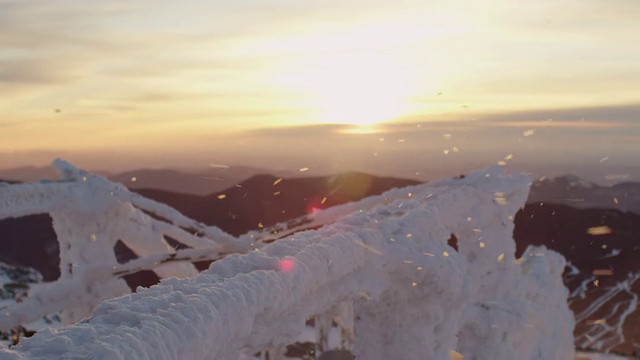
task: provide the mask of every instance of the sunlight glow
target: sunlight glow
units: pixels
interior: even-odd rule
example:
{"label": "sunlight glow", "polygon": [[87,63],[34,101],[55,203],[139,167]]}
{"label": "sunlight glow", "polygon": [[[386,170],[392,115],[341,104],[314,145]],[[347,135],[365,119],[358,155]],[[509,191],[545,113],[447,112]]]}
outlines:
{"label": "sunlight glow", "polygon": [[408,107],[402,98],[407,95],[408,85],[408,80],[401,65],[391,59],[379,54],[358,54],[354,55],[339,55],[321,59],[314,67],[311,73],[305,75],[316,98],[312,106],[318,110],[320,122],[359,125],[370,125],[389,120],[404,114]]}

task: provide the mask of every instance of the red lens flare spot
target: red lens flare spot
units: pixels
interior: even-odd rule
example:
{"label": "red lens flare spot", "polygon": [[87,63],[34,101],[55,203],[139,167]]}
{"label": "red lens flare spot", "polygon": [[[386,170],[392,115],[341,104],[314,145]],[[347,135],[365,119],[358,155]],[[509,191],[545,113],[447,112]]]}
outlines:
{"label": "red lens flare spot", "polygon": [[279,262],[279,268],[281,271],[288,272],[292,270],[294,266],[294,261],[290,259],[284,259]]}

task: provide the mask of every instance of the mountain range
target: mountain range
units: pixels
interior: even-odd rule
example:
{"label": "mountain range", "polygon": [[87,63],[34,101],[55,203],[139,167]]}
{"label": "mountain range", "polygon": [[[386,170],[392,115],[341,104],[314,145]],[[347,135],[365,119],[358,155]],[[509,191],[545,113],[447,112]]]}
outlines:
{"label": "mountain range", "polygon": [[[527,206],[516,215],[514,237],[517,243],[518,255],[533,256],[537,254],[522,254],[528,244],[544,245],[563,254],[569,263],[565,276],[565,283],[570,291],[570,305],[577,316],[576,345],[585,349],[616,351],[628,354],[638,351],[640,340],[640,310],[636,310],[640,290],[640,239],[640,183],[624,183],[608,187],[591,184],[571,175],[554,179],[544,179],[533,184]],[[145,196],[170,205],[189,217],[207,224],[217,226],[230,234],[237,235],[300,217],[321,208],[329,207],[381,193],[391,188],[417,184],[415,180],[378,177],[360,173],[348,173],[335,176],[299,178],[285,178],[267,174],[255,175],[221,190],[204,195],[187,194],[158,189],[141,189],[135,190]],[[0,241],[3,245],[0,260],[10,264],[35,268],[42,274],[45,282],[58,278],[58,245],[49,215],[43,214],[0,221]],[[126,278],[131,286],[152,284],[159,279],[151,271]],[[125,261],[136,256],[122,244],[118,244],[115,250],[119,260]]]}

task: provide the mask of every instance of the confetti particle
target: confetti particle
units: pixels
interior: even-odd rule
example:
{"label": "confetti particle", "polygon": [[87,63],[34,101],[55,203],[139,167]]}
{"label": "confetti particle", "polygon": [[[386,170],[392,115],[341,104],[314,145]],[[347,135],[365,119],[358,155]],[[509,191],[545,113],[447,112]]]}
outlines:
{"label": "confetti particle", "polygon": [[595,276],[612,276],[614,273],[612,269],[596,269],[591,273]]}
{"label": "confetti particle", "polygon": [[417,286],[417,282],[412,282],[412,286],[415,287]]}
{"label": "confetti particle", "polygon": [[522,135],[525,137],[533,136],[535,134],[535,130],[534,129],[531,129],[524,131]]}
{"label": "confetti particle", "polygon": [[443,138],[447,140],[451,139],[452,137],[452,135],[447,133],[448,134],[443,134]]}
{"label": "confetti particle", "polygon": [[325,204],[327,200],[327,197],[323,197],[321,201],[321,204]]}
{"label": "confetti particle", "polygon": [[413,234],[412,236],[412,233],[410,233],[406,235],[406,238],[412,238]]}
{"label": "confetti particle", "polygon": [[443,153],[446,155],[449,154],[449,149],[445,149],[444,151],[443,149]]}
{"label": "confetti particle", "polygon": [[478,233],[482,232],[482,230],[477,228],[472,229],[473,231],[474,232]]}
{"label": "confetti particle", "polygon": [[595,235],[593,236],[602,235],[606,235],[612,233],[612,229],[609,227],[605,225],[606,226],[602,226],[592,227],[587,230],[588,235]]}
{"label": "confetti particle", "polygon": [[263,227],[264,229],[264,226],[260,221],[258,224],[258,227],[262,229]]}
{"label": "confetti particle", "polygon": [[416,269],[420,271],[421,270],[423,270],[423,267],[422,266],[418,266]]}
{"label": "confetti particle", "polygon": [[96,234],[91,234],[90,237],[91,241],[96,241],[97,239],[97,238]]}
{"label": "confetti particle", "polygon": [[279,191],[275,192],[272,194],[275,196],[280,195],[281,192]]}
{"label": "confetti particle", "polygon": [[449,255],[450,254],[446,251],[444,251],[443,254],[444,257],[448,257]]}
{"label": "confetti particle", "polygon": [[602,163],[608,160],[610,158],[608,157],[604,157],[602,158],[601,158],[599,162]]}
{"label": "confetti particle", "polygon": [[503,261],[505,256],[503,252],[502,254],[499,255],[497,259],[498,262],[502,262]]}
{"label": "confetti particle", "polygon": [[465,357],[461,354],[453,350],[450,350],[449,354],[450,356],[450,360],[463,360],[464,358]]}
{"label": "confetti particle", "polygon": [[408,264],[412,264],[413,262],[414,261],[406,260],[404,261],[403,262],[403,263]]}
{"label": "confetti particle", "polygon": [[505,160],[509,160],[513,159],[514,155],[513,157],[513,153],[512,155],[511,153],[507,155],[504,159]]}
{"label": "confetti particle", "polygon": [[453,147],[453,152],[457,152],[455,153],[459,152],[459,148],[457,147]]}
{"label": "confetti particle", "polygon": [[434,256],[436,255],[426,252],[424,252],[424,255],[429,256]]}
{"label": "confetti particle", "polygon": [[217,198],[220,199],[225,199],[226,197],[226,195],[224,194],[220,194],[222,195],[218,195]]}
{"label": "confetti particle", "polygon": [[132,182],[136,182],[137,180],[137,178],[135,177],[131,177],[130,181]]}
{"label": "confetti particle", "polygon": [[406,139],[398,139],[398,142],[402,142],[401,143],[406,141],[404,140]]}
{"label": "confetti particle", "polygon": [[304,168],[300,168],[299,171],[301,172],[305,172],[309,171],[309,168],[307,167],[302,167]]}
{"label": "confetti particle", "polygon": [[501,205],[503,206],[508,204],[507,200],[505,198],[501,197],[497,197],[493,200],[499,205]]}
{"label": "confetti particle", "polygon": [[469,222],[472,221],[472,217],[467,217],[467,221]]}
{"label": "confetti particle", "polygon": [[593,284],[597,287],[599,287],[599,280],[597,279],[593,281]]}
{"label": "confetti particle", "polygon": [[595,325],[604,325],[606,323],[604,319],[596,319],[598,320],[594,320],[593,323]]}
{"label": "confetti particle", "polygon": [[506,166],[507,164],[505,161],[501,160],[497,162],[497,165],[502,166]]}
{"label": "confetti particle", "polygon": [[617,198],[613,198],[613,202],[617,205],[619,204],[619,200]]}
{"label": "confetti particle", "polygon": [[283,178],[277,178],[279,179],[275,180],[273,184],[274,186],[277,185],[283,181]]}
{"label": "confetti particle", "polygon": [[480,248],[485,248],[485,246],[486,246],[484,242],[480,242],[479,245]]}

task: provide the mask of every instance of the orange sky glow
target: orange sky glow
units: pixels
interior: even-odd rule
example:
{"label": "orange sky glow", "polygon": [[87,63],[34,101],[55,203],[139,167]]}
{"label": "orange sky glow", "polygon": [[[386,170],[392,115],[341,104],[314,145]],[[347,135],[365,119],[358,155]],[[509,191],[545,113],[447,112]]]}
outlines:
{"label": "orange sky glow", "polygon": [[[532,152],[564,146],[583,155],[589,151],[555,138],[579,140],[598,133],[604,143],[596,150],[606,155],[619,151],[621,164],[629,164],[639,145],[627,141],[617,148],[620,139],[640,136],[639,118],[640,98],[640,3],[633,1],[560,0],[555,2],[491,0],[469,1],[348,0],[339,2],[283,1],[274,2],[222,1],[158,1],[0,0],[0,168],[44,164],[59,155],[91,168],[113,169],[140,166],[200,165],[210,162],[263,162],[265,157],[290,159],[293,166],[340,151],[346,154],[363,148],[372,157],[382,137],[410,131],[394,140],[413,154],[423,153],[436,160],[446,150],[437,141],[409,136],[419,124],[429,131],[429,139],[459,130],[467,149],[490,154],[492,161],[515,149]],[[541,143],[522,147],[522,134],[531,128]],[[505,144],[520,139],[511,149]],[[503,140],[503,149],[493,144]],[[299,159],[293,161],[292,147]]]}

